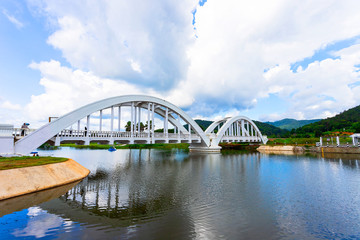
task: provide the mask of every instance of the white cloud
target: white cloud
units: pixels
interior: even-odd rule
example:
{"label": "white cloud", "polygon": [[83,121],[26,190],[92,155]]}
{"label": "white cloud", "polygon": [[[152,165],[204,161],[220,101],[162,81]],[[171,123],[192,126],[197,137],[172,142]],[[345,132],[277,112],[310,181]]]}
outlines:
{"label": "white cloud", "polygon": [[191,12],[196,5],[196,1],[188,0],[179,2],[162,0],[154,1],[143,1],[139,0],[129,1],[121,1],[115,0],[97,3],[85,1],[75,1],[68,0],[59,5],[57,1],[45,1],[37,5],[45,8],[44,12],[51,18],[51,22],[57,22],[57,29],[48,39],[49,44],[62,51],[63,55],[72,66],[84,70],[91,70],[96,76],[125,79],[130,82],[158,88],[168,90],[185,76],[189,63],[186,53],[187,47],[195,40],[191,23],[192,19]]}
{"label": "white cloud", "polygon": [[360,17],[358,13],[360,2],[349,0],[340,1],[334,0],[319,1],[305,0],[300,2],[280,0],[272,1],[259,0],[249,1],[228,0],[220,1],[209,1],[202,7],[197,7],[195,28],[197,39],[193,30],[191,12],[196,5],[197,1],[170,2],[163,0],[147,2],[139,1],[108,1],[97,4],[92,2],[70,0],[60,5],[55,1],[36,1],[50,22],[57,24],[55,30],[48,40],[49,44],[61,50],[71,67],[63,67],[59,62],[51,61],[31,65],[34,69],[39,69],[43,76],[40,84],[44,86],[46,92],[37,96],[33,96],[27,110],[33,119],[46,119],[49,114],[62,114],[81,105],[101,98],[130,93],[149,94],[162,97],[187,109],[192,116],[215,117],[254,108],[259,98],[266,98],[271,94],[275,94],[285,101],[289,101],[290,108],[270,116],[262,116],[263,120],[282,116],[300,118],[315,118],[329,116],[350,107],[360,104],[359,93],[359,75],[354,66],[360,63],[359,59],[360,53],[357,45],[333,53],[339,59],[325,59],[319,62],[313,62],[305,69],[299,68],[296,73],[290,71],[291,64],[312,56],[318,50],[338,41],[360,36]]}
{"label": "white cloud", "polygon": [[59,117],[75,109],[98,100],[121,95],[142,94],[158,97],[169,101],[180,107],[184,107],[192,103],[191,99],[186,99],[186,96],[178,96],[179,92],[175,92],[168,94],[162,94],[151,89],[137,86],[123,81],[97,77],[92,73],[79,70],[74,70],[63,66],[57,61],[52,60],[48,62],[32,63],[30,67],[41,72],[42,78],[39,83],[45,88],[45,93],[31,96],[31,102],[25,108],[25,115],[29,118],[27,121],[33,122],[33,125],[39,126],[47,122],[49,117]]}
{"label": "white cloud", "polygon": [[22,108],[19,104],[15,104],[11,102],[0,97],[0,123],[5,124],[14,124],[15,127],[20,127],[24,120],[22,116]]}
{"label": "white cloud", "polygon": [[[292,116],[317,117],[322,117],[329,114],[325,111],[331,109],[333,113],[340,110],[339,106],[350,107],[360,103],[355,94],[356,88],[351,89],[346,85],[359,79],[353,73],[353,64],[359,64],[356,56],[360,56],[357,52],[347,61],[342,57],[338,60],[327,59],[319,63],[317,67],[310,66],[305,72],[293,74],[290,70],[291,64],[313,55],[315,51],[337,41],[360,35],[360,25],[356,23],[360,18],[356,11],[360,6],[360,2],[350,1],[341,2],[333,1],[320,2],[308,1],[297,2],[281,1],[232,1],[211,1],[206,3],[204,7],[198,9],[196,16],[197,41],[189,50],[191,62],[186,83],[187,89],[198,101],[213,105],[212,109],[217,111],[228,106],[242,109],[251,108],[256,105],[256,99],[266,97],[271,93],[278,93],[284,100],[291,100],[291,106],[287,113],[301,112]],[[331,107],[327,99],[319,97],[324,93],[329,97],[336,99],[336,106]],[[315,104],[322,104],[319,108],[313,111],[306,108]],[[264,74],[265,69],[272,70]],[[298,92],[290,97],[294,90]],[[332,84],[328,84],[331,77]],[[304,83],[304,75],[307,75]],[[315,84],[316,88],[310,87]]]}
{"label": "white cloud", "polygon": [[24,27],[24,24],[12,15],[11,15],[5,10],[2,11],[3,13],[9,21],[15,25],[18,29],[20,29]]}
{"label": "white cloud", "polygon": [[5,101],[1,102],[0,100],[0,108],[11,110],[20,110],[21,108],[22,107],[18,104],[14,104],[9,101]]}

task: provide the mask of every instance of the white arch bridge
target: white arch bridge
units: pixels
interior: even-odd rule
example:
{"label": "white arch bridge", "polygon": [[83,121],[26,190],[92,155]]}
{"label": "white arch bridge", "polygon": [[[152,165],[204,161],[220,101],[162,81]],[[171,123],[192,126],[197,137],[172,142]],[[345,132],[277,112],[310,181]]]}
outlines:
{"label": "white arch bridge", "polygon": [[[19,140],[15,144],[15,153],[23,154],[27,154],[40,146],[49,140],[53,140],[57,146],[62,142],[71,141],[80,141],[87,146],[91,142],[100,142],[105,141],[112,145],[114,142],[121,143],[127,143],[131,144],[136,143],[179,143],[183,142],[190,143],[190,150],[195,151],[218,151],[222,148],[217,145],[221,142],[246,142],[267,143],[267,137],[263,136],[253,121],[246,117],[242,116],[227,118],[212,123],[205,132],[200,127],[197,123],[182,110],[176,106],[164,100],[155,97],[140,95],[129,95],[109,98],[92,103],[75,110],[45,125]],[[130,119],[130,125],[126,131],[121,129],[122,113],[124,109],[129,111]],[[163,120],[163,128],[162,132],[155,132],[155,114]],[[98,123],[96,129],[90,122],[91,115],[96,116]],[[106,131],[103,130],[103,121],[110,121],[110,129]],[[111,112],[109,117],[105,119],[102,112],[106,110]],[[141,117],[145,117],[146,125],[141,124]],[[81,122],[85,125],[83,130],[81,127]],[[75,129],[71,126],[78,124]],[[188,126],[186,129],[184,125]]]}

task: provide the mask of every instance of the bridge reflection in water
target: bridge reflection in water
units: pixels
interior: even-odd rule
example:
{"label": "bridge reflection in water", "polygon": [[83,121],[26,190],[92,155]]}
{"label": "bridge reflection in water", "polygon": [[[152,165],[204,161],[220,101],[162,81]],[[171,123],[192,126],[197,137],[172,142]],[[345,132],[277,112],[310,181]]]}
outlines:
{"label": "bridge reflection in water", "polygon": [[[112,170],[99,168],[71,190],[58,199],[41,205],[45,209],[52,213],[59,214],[74,221],[89,224],[102,224],[112,226],[129,226],[138,222],[150,221],[163,215],[174,207],[179,208],[182,204],[186,209],[192,205],[201,204],[202,200],[197,203],[191,203],[193,195],[197,195],[196,189],[187,187],[199,184],[204,176],[212,173],[203,171],[203,164],[209,165],[212,170],[219,172],[220,162],[225,160],[220,154],[191,154],[189,159],[189,154],[178,149],[175,153],[147,150],[129,150],[126,162],[116,165]],[[226,160],[238,173],[241,178],[245,178],[246,172],[252,169],[256,172],[259,167],[260,155],[255,153],[241,155],[242,160],[238,161],[238,155],[226,155]],[[165,159],[159,161],[153,159]]]}

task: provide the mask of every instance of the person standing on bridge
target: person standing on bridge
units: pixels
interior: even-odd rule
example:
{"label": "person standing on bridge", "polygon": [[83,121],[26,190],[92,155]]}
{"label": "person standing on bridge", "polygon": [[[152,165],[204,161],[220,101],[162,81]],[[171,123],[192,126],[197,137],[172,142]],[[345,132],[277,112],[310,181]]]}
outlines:
{"label": "person standing on bridge", "polygon": [[87,127],[85,126],[84,130],[85,128],[85,138],[87,135]]}
{"label": "person standing on bridge", "polygon": [[30,129],[28,127],[29,124],[27,123],[23,123],[23,125],[21,127],[21,136],[25,136],[26,130]]}

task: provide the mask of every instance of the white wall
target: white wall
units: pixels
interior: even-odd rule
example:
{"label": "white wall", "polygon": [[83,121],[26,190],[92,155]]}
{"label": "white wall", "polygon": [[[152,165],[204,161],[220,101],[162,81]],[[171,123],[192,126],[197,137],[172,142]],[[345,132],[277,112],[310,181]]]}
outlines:
{"label": "white wall", "polygon": [[14,154],[14,137],[12,136],[10,137],[0,136],[0,155],[3,154]]}

